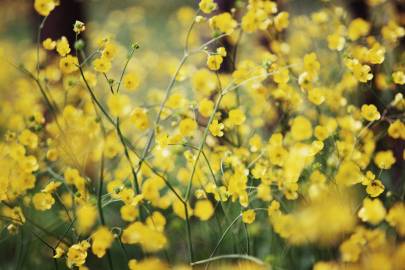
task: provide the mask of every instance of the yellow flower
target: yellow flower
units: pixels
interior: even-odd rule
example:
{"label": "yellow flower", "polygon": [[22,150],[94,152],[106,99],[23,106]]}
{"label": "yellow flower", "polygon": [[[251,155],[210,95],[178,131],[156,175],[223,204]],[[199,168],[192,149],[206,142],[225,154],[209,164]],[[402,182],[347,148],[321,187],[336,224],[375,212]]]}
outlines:
{"label": "yellow flower", "polygon": [[67,56],[60,59],[59,66],[61,71],[65,74],[73,73],[74,72],[78,70],[78,65],[79,65],[77,56],[76,58],[70,55],[67,55]]}
{"label": "yellow flower", "polygon": [[339,168],[335,178],[336,178],[336,182],[338,185],[347,186],[355,185],[356,184],[362,182],[363,177],[361,173],[360,169],[357,164],[352,161],[346,160],[347,161],[343,161]]}
{"label": "yellow flower", "polygon": [[41,192],[49,193],[53,193],[61,184],[61,182],[58,182],[52,181],[46,185],[44,189],[41,190]]}
{"label": "yellow flower", "polygon": [[181,135],[186,136],[190,136],[193,134],[197,127],[197,124],[194,119],[188,118],[181,120],[179,124],[179,130],[181,134]]}
{"label": "yellow flower", "polygon": [[388,132],[389,136],[395,139],[399,139],[400,138],[403,140],[405,140],[405,124],[400,120],[398,119],[391,123],[388,129]]}
{"label": "yellow flower", "polygon": [[120,209],[120,213],[121,217],[124,221],[131,222],[133,222],[136,218],[137,217],[139,212],[137,208],[137,207],[134,206],[129,204],[125,204],[127,205],[123,205]]}
{"label": "yellow flower", "polygon": [[123,83],[124,87],[128,90],[133,91],[137,90],[140,84],[140,80],[139,76],[135,73],[127,73],[123,78]]}
{"label": "yellow flower", "polygon": [[247,210],[242,212],[242,221],[247,224],[251,224],[255,221],[256,215],[255,211],[251,209]]}
{"label": "yellow flower", "polygon": [[149,119],[147,113],[144,109],[140,108],[135,108],[132,112],[130,118],[131,121],[138,129],[143,130],[147,129],[149,126]]}
{"label": "yellow flower", "polygon": [[195,205],[194,211],[194,215],[198,217],[200,220],[205,221],[209,219],[210,219],[214,212],[214,209],[210,201],[208,200],[198,200]]}
{"label": "yellow flower", "polygon": [[108,42],[105,46],[102,52],[102,57],[100,57],[110,61],[116,56],[118,49],[116,44],[112,42]]}
{"label": "yellow flower", "polygon": [[35,208],[36,209],[42,211],[49,210],[55,202],[55,201],[51,194],[49,193],[43,192],[39,192],[41,193],[37,193],[33,196],[32,201]]}
{"label": "yellow flower", "polygon": [[387,25],[383,26],[381,29],[381,33],[384,39],[385,40],[391,43],[396,43],[398,40],[400,38],[404,36],[405,36],[405,29],[397,24],[395,20],[390,20]]}
{"label": "yellow flower", "polygon": [[107,101],[107,105],[111,114],[116,117],[121,117],[125,116],[130,113],[131,108],[130,103],[130,99],[128,96],[121,94],[112,94],[108,97]]}
{"label": "yellow flower", "polygon": [[214,108],[214,104],[211,100],[207,99],[204,99],[200,102],[199,107],[199,111],[201,115],[205,117],[209,117],[212,113]]}
{"label": "yellow flower", "polygon": [[315,88],[308,90],[308,98],[313,104],[318,105],[322,104],[325,100],[325,97],[322,89],[318,88]]}
{"label": "yellow flower", "polygon": [[139,244],[148,252],[156,252],[163,249],[167,244],[167,239],[163,233],[148,226],[147,226],[140,222],[136,222],[131,224],[125,229],[124,229],[122,234],[121,239],[124,244]]}
{"label": "yellow flower", "polygon": [[281,68],[277,70],[276,70],[273,76],[273,80],[278,84],[286,84],[289,80],[289,70],[286,68]]}
{"label": "yellow flower", "polygon": [[280,12],[274,19],[274,24],[277,31],[280,32],[286,28],[288,27],[289,23],[289,13],[287,12]]}
{"label": "yellow flower", "polygon": [[209,69],[215,71],[219,70],[221,65],[223,61],[223,59],[221,55],[220,55],[214,54],[216,55],[209,55],[207,59],[207,65]]}
{"label": "yellow flower", "polygon": [[229,12],[225,12],[218,15],[212,17],[209,21],[210,26],[213,30],[218,31],[222,33],[231,34],[237,26],[237,22],[233,19],[231,14]]}
{"label": "yellow flower", "polygon": [[42,44],[44,48],[44,49],[49,50],[54,50],[56,46],[56,41],[54,41],[50,38],[45,39],[42,43]]}
{"label": "yellow flower", "polygon": [[224,125],[223,123],[219,123],[217,119],[214,119],[211,123],[209,127],[209,130],[213,136],[220,137],[222,137],[224,134],[222,130],[224,129]]}
{"label": "yellow flower", "polygon": [[92,252],[99,258],[103,257],[106,253],[106,249],[110,248],[111,245],[113,241],[114,237],[110,230],[106,227],[101,227],[96,230],[96,231],[92,236],[92,241],[93,239],[92,246]]}
{"label": "yellow flower", "polygon": [[311,80],[315,78],[316,78],[320,68],[320,64],[318,60],[317,61],[317,56],[314,52],[307,54],[304,57],[304,69],[308,74],[308,75]]}
{"label": "yellow flower", "polygon": [[348,30],[348,35],[350,39],[354,41],[363,36],[366,36],[370,30],[370,23],[366,21],[361,18],[355,18],[350,24]]}
{"label": "yellow flower", "polygon": [[84,23],[78,20],[76,20],[73,26],[73,30],[76,34],[80,34],[80,33],[85,31],[86,28]]}
{"label": "yellow flower", "polygon": [[311,122],[305,117],[303,116],[299,116],[295,118],[294,118],[292,122],[291,123],[291,134],[293,139],[297,141],[300,141],[308,139],[312,137],[312,126]]}
{"label": "yellow flower", "polygon": [[92,205],[88,203],[86,203],[79,206],[76,211],[76,215],[77,219],[76,226],[78,232],[84,234],[90,231],[91,227],[92,228],[96,221],[97,217],[97,209]]}
{"label": "yellow flower", "polygon": [[365,198],[363,201],[363,205],[361,209],[359,211],[358,215],[363,222],[367,222],[371,224],[375,225],[379,224],[382,220],[384,220],[386,213],[386,211],[382,202],[378,199],[373,199]]}
{"label": "yellow flower", "polygon": [[62,36],[56,43],[56,50],[59,54],[59,55],[63,57],[70,53],[71,51],[68,40],[67,39],[65,36]]}
{"label": "yellow flower", "polygon": [[361,113],[362,117],[369,121],[375,121],[380,119],[381,117],[381,116],[377,109],[375,105],[371,104],[367,105],[368,104],[364,104],[361,108]]}
{"label": "yellow flower", "polygon": [[372,197],[377,197],[384,192],[385,187],[384,186],[380,180],[374,179],[376,180],[371,180],[369,184],[368,184],[366,188],[366,192]]}
{"label": "yellow flower", "polygon": [[227,56],[227,52],[225,48],[223,47],[219,47],[218,49],[217,47],[216,53],[222,56],[222,57],[226,57]]}
{"label": "yellow flower", "polygon": [[24,129],[21,133],[18,138],[19,142],[25,146],[26,146],[32,149],[36,149],[38,145],[38,136],[34,133],[27,129]]}
{"label": "yellow flower", "polygon": [[94,69],[98,72],[102,73],[106,73],[110,71],[111,67],[111,63],[109,59],[105,57],[100,57],[102,58],[98,58],[95,60],[93,62]]}
{"label": "yellow flower", "polygon": [[199,7],[204,13],[208,14],[217,9],[217,3],[216,3],[212,0],[201,0],[199,4]]}
{"label": "yellow flower", "polygon": [[56,247],[54,256],[52,257],[56,259],[58,258],[61,258],[62,256],[65,252],[66,251],[62,248],[58,246],[59,247]]}
{"label": "yellow flower", "polygon": [[55,7],[59,5],[59,1],[55,0],[35,0],[34,5],[35,10],[41,15],[44,16],[48,16],[52,10],[54,10]]}
{"label": "yellow flower", "polygon": [[228,122],[230,126],[237,126],[241,125],[245,122],[246,118],[245,114],[239,109],[234,109],[230,111],[229,110],[229,115],[227,120],[227,124]]}
{"label": "yellow flower", "polygon": [[381,169],[390,169],[392,166],[396,161],[392,151],[391,150],[387,150],[385,151],[380,151],[375,155],[374,160],[375,164]]}
{"label": "yellow flower", "polygon": [[404,85],[405,83],[405,75],[403,71],[397,71],[392,73],[392,76],[394,83],[401,85]]}
{"label": "yellow flower", "polygon": [[75,244],[71,246],[68,250],[67,255],[67,265],[69,268],[73,268],[74,266],[78,267],[83,265],[84,264],[87,257],[87,250],[90,246],[90,245],[87,241],[83,241],[78,244]]}
{"label": "yellow flower", "polygon": [[387,215],[386,219],[389,224],[395,228],[399,235],[404,236],[405,236],[405,204],[402,202],[397,202],[389,211]]}
{"label": "yellow flower", "polygon": [[155,211],[151,214],[153,215],[148,216],[146,220],[146,223],[149,227],[154,229],[160,232],[163,232],[166,224],[166,219],[164,215],[157,211]]}
{"label": "yellow flower", "polygon": [[328,44],[328,48],[332,50],[340,51],[344,48],[345,42],[345,38],[339,34],[337,33],[333,34],[332,34],[327,37]]}
{"label": "yellow flower", "polygon": [[367,51],[367,53],[366,57],[368,62],[372,64],[380,64],[384,61],[385,57],[384,56],[385,52],[385,48],[380,45],[381,44],[376,43],[372,48]]}

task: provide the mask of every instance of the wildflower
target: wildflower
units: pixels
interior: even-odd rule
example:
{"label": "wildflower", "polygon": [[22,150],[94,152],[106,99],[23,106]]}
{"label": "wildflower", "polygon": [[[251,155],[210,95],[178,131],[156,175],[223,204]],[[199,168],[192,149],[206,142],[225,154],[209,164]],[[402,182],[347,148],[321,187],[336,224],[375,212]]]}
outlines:
{"label": "wildflower", "polygon": [[366,21],[361,18],[355,18],[350,24],[348,30],[348,36],[353,42],[363,36],[367,35],[370,30],[370,23]]}
{"label": "wildflower", "polygon": [[33,196],[32,201],[35,208],[36,209],[42,211],[49,210],[55,202],[55,201],[51,194],[44,192],[39,192],[41,193],[37,193]]}
{"label": "wildflower", "polygon": [[59,66],[61,71],[65,74],[73,73],[74,72],[78,70],[78,65],[79,65],[77,57],[71,56],[72,55],[67,55],[67,56],[60,59]]}
{"label": "wildflower", "polygon": [[132,112],[130,118],[131,121],[138,129],[143,130],[147,129],[149,126],[149,119],[147,113],[144,109],[140,108],[135,108]]}
{"label": "wildflower", "polygon": [[90,246],[90,245],[87,241],[83,241],[81,242],[73,245],[68,249],[67,256],[67,265],[69,268],[73,268],[74,266],[78,267],[83,265],[84,264],[87,257],[87,250]]}
{"label": "wildflower", "polygon": [[405,37],[405,29],[397,24],[394,20],[390,20],[387,25],[386,25],[381,28],[381,33],[384,39],[385,40],[391,43],[395,43],[399,40],[398,39],[403,37],[404,35]]}
{"label": "wildflower", "polygon": [[38,136],[34,133],[27,129],[24,129],[19,136],[18,139],[20,143],[32,149],[36,149],[38,145]]}
{"label": "wildflower", "polygon": [[404,140],[405,140],[405,124],[400,120],[398,119],[391,123],[388,129],[388,132],[389,136],[395,139],[399,139],[400,138]]}
{"label": "wildflower", "polygon": [[194,210],[194,215],[198,217],[200,220],[205,221],[209,219],[210,219],[214,212],[214,209],[210,201],[208,200],[199,200],[198,202],[197,200]]}
{"label": "wildflower", "polygon": [[55,248],[55,253],[53,257],[54,258],[56,258],[54,259],[60,258],[64,255],[65,251],[64,249],[58,246],[58,247]]}
{"label": "wildflower", "polygon": [[156,211],[154,211],[151,215],[147,217],[146,222],[146,223],[149,227],[154,229],[160,232],[163,232],[166,224],[166,218],[160,212]]}
{"label": "wildflower", "polygon": [[120,208],[120,212],[121,218],[125,221],[129,222],[133,222],[136,218],[138,216],[139,212],[135,206],[130,204],[125,204]]}
{"label": "wildflower", "polygon": [[139,76],[135,73],[127,73],[123,78],[123,83],[124,87],[128,90],[133,91],[137,90],[140,84],[140,80]]}
{"label": "wildflower", "polygon": [[385,48],[380,45],[381,44],[376,43],[372,48],[367,51],[367,55],[366,57],[368,62],[372,64],[382,64],[385,58],[384,56],[385,52]]}
{"label": "wildflower", "polygon": [[224,133],[222,130],[224,129],[224,125],[223,123],[219,123],[217,119],[214,119],[209,126],[209,130],[213,136],[220,137],[221,137],[225,134]]}
{"label": "wildflower", "polygon": [[320,64],[317,59],[317,55],[314,53],[309,53],[311,54],[306,54],[304,57],[304,69],[308,74],[311,79],[317,77],[320,67]]}
{"label": "wildflower", "polygon": [[199,7],[204,13],[208,14],[217,9],[217,3],[216,3],[212,0],[201,0],[199,4]]}
{"label": "wildflower", "polygon": [[368,184],[366,188],[366,192],[372,197],[377,197],[384,192],[385,187],[384,186],[381,181],[377,179],[372,179],[374,180],[371,180],[369,184]]}
{"label": "wildflower", "polygon": [[405,236],[405,204],[401,202],[398,202],[392,206],[388,213],[386,217],[386,219],[389,225],[393,226],[398,233],[402,236]]}
{"label": "wildflower", "polygon": [[60,56],[64,57],[65,56],[71,52],[71,51],[68,40],[67,39],[65,36],[62,36],[56,43],[56,50]]}
{"label": "wildflower", "polygon": [[274,19],[274,24],[277,31],[280,32],[286,28],[288,27],[289,23],[289,14],[290,13],[282,11],[284,12],[280,12]]}
{"label": "wildflower", "polygon": [[356,165],[353,161],[345,160],[347,161],[343,161],[339,168],[337,173],[336,176],[336,182],[338,185],[349,186],[359,183],[362,181],[362,175],[360,169],[357,164]]}
{"label": "wildflower", "polygon": [[371,104],[367,105],[368,104],[364,104],[361,108],[361,113],[362,117],[369,121],[375,121],[380,119],[381,117],[381,116],[377,109],[375,105]]}
{"label": "wildflower", "polygon": [[50,38],[45,39],[42,43],[42,44],[44,48],[44,49],[49,50],[54,50],[56,46],[56,41],[54,41]]}
{"label": "wildflower", "polygon": [[366,82],[372,79],[374,74],[370,73],[371,69],[370,66],[361,64],[357,61],[355,61],[355,62],[351,70],[352,70],[353,74],[358,81],[362,82]]}
{"label": "wildflower", "polygon": [[242,214],[242,221],[247,224],[251,224],[255,221],[256,215],[255,211],[252,209],[248,209],[250,210],[243,211]]}
{"label": "wildflower", "polygon": [[41,190],[41,192],[47,193],[51,193],[55,192],[58,187],[61,186],[61,182],[58,182],[52,181],[46,185],[44,189]]}
{"label": "wildflower", "polygon": [[93,62],[94,69],[98,72],[102,73],[106,73],[110,71],[111,67],[111,63],[110,60],[104,57],[100,57],[102,58],[98,58],[95,60]]}
{"label": "wildflower", "polygon": [[245,114],[239,109],[234,109],[230,111],[229,112],[228,123],[232,126],[237,126],[241,125],[245,122],[246,118]]}
{"label": "wildflower", "polygon": [[385,219],[386,211],[382,202],[378,199],[373,199],[365,198],[363,201],[363,205],[358,214],[358,215],[361,219],[363,222],[367,222],[371,224],[376,225]]}
{"label": "wildflower", "polygon": [[223,61],[223,59],[221,55],[214,54],[216,55],[212,55],[208,56],[207,61],[207,65],[209,69],[215,71],[219,70],[221,65]]}
{"label": "wildflower", "polygon": [[221,57],[226,57],[227,55],[226,49],[224,47],[221,47],[217,48],[216,52],[217,54],[223,56]]}
{"label": "wildflower", "polygon": [[111,245],[114,239],[113,235],[108,228],[104,227],[99,227],[96,231],[92,236],[92,241],[93,239],[92,246],[92,252],[99,258],[103,257],[105,255],[106,251]]}
{"label": "wildflower", "polygon": [[108,42],[105,46],[102,52],[102,54],[101,58],[103,58],[110,61],[116,56],[118,49],[117,45],[116,44],[112,42]]}
{"label": "wildflower", "polygon": [[222,33],[231,34],[237,26],[237,22],[232,18],[232,16],[229,12],[225,12],[218,15],[211,17],[209,21],[210,27],[214,30],[218,31]]}
{"label": "wildflower", "polygon": [[47,151],[46,156],[47,160],[52,161],[56,161],[59,157],[59,153],[57,149],[53,148],[52,148]]}
{"label": "wildflower", "polygon": [[275,72],[273,76],[274,81],[279,84],[286,84],[289,80],[289,70],[285,68],[281,68],[276,71]]}
{"label": "wildflower", "polygon": [[392,77],[395,84],[402,85],[404,85],[405,83],[405,73],[402,71],[397,71],[392,73]]}
{"label": "wildflower", "polygon": [[51,11],[53,11],[55,7],[59,5],[59,1],[55,0],[35,0],[34,5],[35,10],[41,15],[43,16],[47,16],[49,15]]}
{"label": "wildflower", "polygon": [[291,134],[294,140],[300,141],[308,139],[312,136],[312,125],[310,121],[305,117],[301,116],[297,116],[299,117],[294,118],[292,122],[291,123]]}
{"label": "wildflower", "polygon": [[88,233],[95,223],[97,218],[97,209],[92,205],[88,203],[84,203],[77,208],[76,213],[77,218],[76,227],[79,233]]}
{"label": "wildflower", "polygon": [[128,96],[127,95],[119,94],[110,94],[107,100],[107,105],[112,115],[118,117],[122,117],[130,113],[131,108],[130,105],[130,100]]}
{"label": "wildflower", "polygon": [[121,241],[125,244],[140,244],[146,251],[151,252],[156,252],[164,248],[167,244],[167,240],[164,234],[148,226],[147,226],[140,222],[136,222],[131,224],[125,229],[124,229],[121,237]]}
{"label": "wildflower", "polygon": [[197,127],[197,124],[194,119],[188,118],[181,120],[179,124],[179,128],[181,135],[185,136],[189,136],[193,134]]}
{"label": "wildflower", "polygon": [[396,162],[396,160],[391,150],[387,150],[385,151],[381,151],[377,152],[374,158],[374,161],[377,166],[381,169],[390,169],[395,162]]}
{"label": "wildflower", "polygon": [[313,104],[318,105],[322,104],[325,100],[325,97],[323,93],[322,89],[318,88],[314,88],[309,90],[308,91],[308,98]]}
{"label": "wildflower", "polygon": [[211,100],[207,99],[204,99],[200,102],[199,107],[199,111],[201,115],[205,117],[209,117],[212,113],[214,108],[214,104]]}
{"label": "wildflower", "polygon": [[328,45],[328,48],[332,50],[340,51],[344,48],[345,42],[345,38],[337,33],[327,36]]}
{"label": "wildflower", "polygon": [[84,23],[80,21],[76,20],[73,27],[73,31],[77,34],[81,34],[80,33],[85,31],[86,28]]}

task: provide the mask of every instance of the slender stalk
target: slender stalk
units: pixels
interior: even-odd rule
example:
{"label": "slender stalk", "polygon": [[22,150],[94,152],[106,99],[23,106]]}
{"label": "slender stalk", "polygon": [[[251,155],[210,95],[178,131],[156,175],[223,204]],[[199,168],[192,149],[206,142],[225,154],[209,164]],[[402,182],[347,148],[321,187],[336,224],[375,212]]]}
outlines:
{"label": "slender stalk", "polygon": [[255,263],[260,265],[264,265],[265,263],[259,259],[255,257],[247,255],[237,254],[227,254],[229,255],[224,255],[218,256],[203,260],[197,261],[191,264],[191,266],[199,265],[202,264],[206,264],[215,261],[226,259],[230,259],[234,260],[236,259],[243,260],[247,260]]}

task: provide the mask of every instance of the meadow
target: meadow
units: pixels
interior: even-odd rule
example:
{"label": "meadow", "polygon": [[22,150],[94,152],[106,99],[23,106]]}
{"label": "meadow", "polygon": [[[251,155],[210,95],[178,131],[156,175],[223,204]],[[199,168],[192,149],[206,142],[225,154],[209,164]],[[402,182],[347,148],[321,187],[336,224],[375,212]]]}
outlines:
{"label": "meadow", "polygon": [[71,0],[3,0],[0,6],[0,270],[22,269],[129,270],[189,270],[194,269],[301,270],[405,270],[405,87],[405,4],[392,0],[333,1],[329,0],[197,0],[122,0],[75,1]]}

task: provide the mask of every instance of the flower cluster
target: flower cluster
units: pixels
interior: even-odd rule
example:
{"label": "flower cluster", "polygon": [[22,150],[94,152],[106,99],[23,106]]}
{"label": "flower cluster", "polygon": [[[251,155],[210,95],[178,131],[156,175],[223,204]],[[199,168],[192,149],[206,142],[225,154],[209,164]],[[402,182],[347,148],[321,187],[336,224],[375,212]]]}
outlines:
{"label": "flower cluster", "polygon": [[[50,38],[26,47],[24,54],[18,53],[10,41],[0,41],[0,102],[1,106],[0,131],[3,137],[0,143],[0,224],[6,229],[1,232],[25,244],[23,236],[29,232],[32,241],[43,247],[23,263],[46,269],[46,264],[74,269],[182,270],[215,265],[216,269],[266,269],[270,267],[292,269],[402,269],[405,258],[405,188],[404,181],[405,100],[401,92],[405,83],[405,64],[401,46],[405,30],[395,18],[393,4],[383,0],[368,0],[367,5],[377,19],[352,18],[346,8],[330,1],[321,1],[320,8],[302,15],[270,0],[229,1],[234,3],[230,10],[224,12],[215,0],[201,0],[198,5],[181,7],[171,15],[167,31],[173,31],[174,39],[166,41],[182,48],[184,54],[177,58],[173,52],[159,50],[163,37],[152,37],[146,18],[148,12],[139,6],[112,12],[104,22],[75,22],[71,30],[77,39],[71,45],[66,37]],[[40,36],[48,15],[61,6],[57,0],[34,0],[33,7],[44,20],[38,31]]]}

